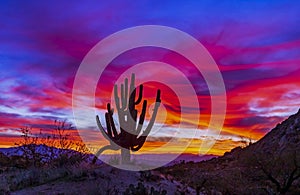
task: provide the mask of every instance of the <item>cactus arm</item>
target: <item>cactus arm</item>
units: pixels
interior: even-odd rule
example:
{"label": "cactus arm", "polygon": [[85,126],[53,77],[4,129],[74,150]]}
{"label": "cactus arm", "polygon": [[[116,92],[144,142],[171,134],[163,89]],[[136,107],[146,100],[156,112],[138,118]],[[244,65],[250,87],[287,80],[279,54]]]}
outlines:
{"label": "cactus arm", "polygon": [[132,146],[131,149],[133,151],[137,151],[142,147],[146,140],[146,139],[150,132],[154,124],[155,119],[157,114],[158,108],[160,104],[160,102],[156,102],[155,105],[153,113],[149,123],[145,130],[139,138],[138,137],[135,143],[135,146]]}
{"label": "cactus arm", "polygon": [[[121,109],[120,105],[120,101],[118,95],[118,88],[116,84],[114,87],[114,95],[116,106],[117,108],[119,121],[120,125],[120,129],[121,133],[124,131],[125,125],[126,124],[125,121],[125,115],[126,111]],[[121,101],[123,101],[122,98]],[[125,87],[126,89],[126,86]]]}
{"label": "cactus arm", "polygon": [[136,146],[131,147],[130,149],[135,152],[139,150],[140,150],[140,149],[143,145],[145,141],[143,141],[143,142],[135,147]]}
{"label": "cactus arm", "polygon": [[134,72],[131,76],[130,89],[130,96],[131,94],[135,88],[135,76]]}
{"label": "cactus arm", "polygon": [[[135,74],[132,74],[130,84],[130,93],[128,105],[128,110],[127,119],[126,124],[127,122],[127,127],[126,129],[128,133],[133,134],[136,129],[137,111],[135,108],[135,99],[136,95],[135,80]],[[133,137],[129,135],[128,135],[128,137]]]}
{"label": "cactus arm", "polygon": [[159,107],[161,102],[160,95],[160,90],[158,90],[157,93],[156,100],[154,108],[152,115],[152,116],[148,125],[142,135],[143,136],[148,136],[148,135],[150,132],[154,124],[155,120],[158,110]]}
{"label": "cactus arm", "polygon": [[123,132],[125,128],[126,130],[127,128],[127,122],[125,120],[125,116],[127,111],[121,111],[119,112],[118,113],[119,120],[120,126],[120,131]]}
{"label": "cactus arm", "polygon": [[125,78],[125,98],[124,96],[125,102],[125,106],[124,106],[126,109],[128,102],[128,80],[129,79]]}
{"label": "cactus arm", "polygon": [[135,109],[135,103],[136,89],[132,89],[134,90],[130,93],[128,105],[128,109],[130,112]]}
{"label": "cactus arm", "polygon": [[138,114],[137,110],[134,110],[133,113],[132,120],[131,129],[130,127],[130,132],[133,134],[135,134],[136,127],[137,123],[136,125],[137,117],[137,112]]}
{"label": "cactus arm", "polygon": [[119,136],[117,131],[116,128],[114,121],[112,115],[113,117],[113,109],[111,109],[111,106],[109,102],[107,105],[107,111],[108,111],[105,115],[105,117],[107,113],[107,116],[108,120],[107,120],[110,125],[109,124],[110,128],[110,134],[112,137],[112,132],[113,134],[115,139],[118,139]]}
{"label": "cactus arm", "polygon": [[137,138],[137,139],[134,146],[131,147],[132,152],[133,151],[137,151],[142,147],[145,142],[148,135],[149,135],[150,131],[152,128],[154,124],[155,119],[161,102],[160,95],[160,90],[157,91],[156,102],[154,108],[154,110],[152,116],[148,125],[145,130],[139,138]]}
{"label": "cactus arm", "polygon": [[[97,115],[96,117],[97,125],[100,130],[100,131],[106,140],[108,140],[112,146],[116,147],[118,146],[118,142],[119,140],[116,139],[119,137],[119,134],[117,138],[115,137],[114,137],[104,130],[103,125],[102,127],[101,123],[99,119],[99,116]],[[106,115],[108,114],[107,112]]]}
{"label": "cactus arm", "polygon": [[130,83],[129,98],[128,108],[130,111],[130,112],[134,110],[135,108],[135,99],[136,95],[135,80],[135,74],[132,74]]}
{"label": "cactus arm", "polygon": [[154,124],[158,109],[158,108],[160,104],[161,103],[156,102],[155,105],[153,113],[149,123],[142,135],[143,136],[148,136],[148,135],[150,132]]}
{"label": "cactus arm", "polygon": [[110,149],[111,150],[118,150],[119,148],[112,145],[107,145],[99,149],[95,155],[97,157],[103,152],[106,150]]}
{"label": "cactus arm", "polygon": [[114,97],[116,105],[117,111],[119,112],[121,108],[120,105],[120,100],[118,96],[118,89],[117,85],[114,85]]}
{"label": "cactus arm", "polygon": [[107,145],[105,146],[104,146],[98,150],[96,154],[95,155],[95,156],[92,161],[93,165],[95,163],[99,155],[103,153],[104,151],[109,149],[112,150],[116,150],[120,149],[112,145]]}
{"label": "cactus arm", "polygon": [[140,133],[142,129],[145,117],[147,105],[147,100],[144,100],[143,103],[142,111],[139,118],[139,122],[136,130],[136,135],[138,136]]}
{"label": "cactus arm", "polygon": [[135,105],[137,105],[141,103],[142,99],[143,89],[143,85],[140,85],[139,88],[139,94],[138,98],[135,102]]}
{"label": "cactus arm", "polygon": [[132,151],[137,151],[142,147],[146,140],[146,137],[148,136],[142,136],[140,137],[136,140],[136,141],[135,145],[130,148]]}
{"label": "cactus arm", "polygon": [[[134,83],[135,85],[135,74],[132,74],[130,88],[130,94],[128,106],[128,110],[130,115],[126,115],[130,117],[128,117],[126,122],[127,122],[129,128],[127,129],[130,131],[129,133],[133,134],[133,138],[136,130],[137,112],[137,110],[135,109],[135,105],[136,105],[142,101],[143,85],[140,85],[139,96],[137,101],[135,101],[136,93],[137,88],[136,90]],[[136,136],[138,136],[137,134]]]}
{"label": "cactus arm", "polygon": [[125,110],[127,105],[126,106],[127,102],[126,104],[127,101],[125,97],[125,95],[124,84],[121,84],[121,101],[122,105],[121,110],[125,111],[123,110]]}
{"label": "cactus arm", "polygon": [[156,102],[162,103],[161,102],[161,97],[160,99],[161,95],[161,92],[158,88],[156,98]]}
{"label": "cactus arm", "polygon": [[107,128],[107,133],[109,137],[112,137],[111,125],[110,124],[109,117],[109,113],[105,113],[105,117]]}
{"label": "cactus arm", "polygon": [[111,123],[112,132],[115,138],[118,139],[119,137],[119,135],[116,129],[116,128],[112,115],[110,115],[109,117],[110,125]]}
{"label": "cactus arm", "polygon": [[120,133],[119,138],[122,139],[123,139],[125,134],[127,133],[126,130],[123,130],[126,128],[120,127]]}
{"label": "cactus arm", "polygon": [[[121,98],[122,100],[125,99],[124,90],[124,84],[121,84]],[[122,103],[123,105],[123,102]]]}
{"label": "cactus arm", "polygon": [[105,138],[111,142],[112,141],[112,137],[110,137],[104,129],[102,125],[101,124],[100,119],[99,121],[99,116],[97,115],[96,117],[97,125],[100,130],[100,131]]}

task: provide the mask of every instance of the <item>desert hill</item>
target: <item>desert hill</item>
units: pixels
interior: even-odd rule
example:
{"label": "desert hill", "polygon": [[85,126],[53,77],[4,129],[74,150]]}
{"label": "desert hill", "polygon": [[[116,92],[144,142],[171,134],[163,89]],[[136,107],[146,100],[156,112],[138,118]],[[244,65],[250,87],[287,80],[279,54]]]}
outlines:
{"label": "desert hill", "polygon": [[173,166],[160,169],[164,174],[168,174],[174,178],[196,189],[199,193],[208,194],[212,193],[233,194],[300,194],[300,109],[298,112],[279,124],[262,138],[261,140],[244,148],[239,147],[234,149],[230,152],[226,152],[223,157],[214,158],[205,162],[193,163],[194,162],[178,164]]}

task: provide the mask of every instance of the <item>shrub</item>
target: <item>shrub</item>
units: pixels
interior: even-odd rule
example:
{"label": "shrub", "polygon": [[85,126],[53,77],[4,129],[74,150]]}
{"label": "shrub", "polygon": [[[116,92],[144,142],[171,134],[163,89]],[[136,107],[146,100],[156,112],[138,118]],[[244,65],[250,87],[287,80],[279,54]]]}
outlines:
{"label": "shrub", "polygon": [[126,195],[166,195],[167,193],[167,191],[165,190],[155,190],[152,186],[149,191],[149,187],[145,187],[140,181],[137,185],[137,186],[132,185],[134,184],[130,184],[128,188],[127,188],[123,194]]}

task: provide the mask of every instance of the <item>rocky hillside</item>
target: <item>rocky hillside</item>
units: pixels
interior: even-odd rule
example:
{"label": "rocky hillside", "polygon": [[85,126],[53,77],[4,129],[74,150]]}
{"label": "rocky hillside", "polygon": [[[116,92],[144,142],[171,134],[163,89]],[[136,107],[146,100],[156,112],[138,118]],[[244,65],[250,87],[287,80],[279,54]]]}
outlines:
{"label": "rocky hillside", "polygon": [[294,147],[300,149],[300,109],[297,113],[291,116],[286,120],[281,123],[280,123],[265,136],[255,144],[253,146],[249,147],[254,150],[260,150],[266,152],[275,152],[273,151],[279,152],[283,151],[289,148]]}
{"label": "rocky hillside", "polygon": [[160,171],[192,187],[197,190],[199,194],[211,194],[215,193],[230,194],[300,194],[300,109],[298,112],[279,124],[264,137],[259,141],[244,148],[239,147],[234,149],[230,152],[225,153],[222,157],[212,159],[204,162],[194,163],[184,163],[161,169]]}

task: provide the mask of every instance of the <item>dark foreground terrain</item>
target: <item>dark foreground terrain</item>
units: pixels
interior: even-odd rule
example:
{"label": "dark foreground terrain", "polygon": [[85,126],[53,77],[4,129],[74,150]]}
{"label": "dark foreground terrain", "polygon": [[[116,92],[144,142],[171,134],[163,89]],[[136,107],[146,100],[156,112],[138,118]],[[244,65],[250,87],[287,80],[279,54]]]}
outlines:
{"label": "dark foreground terrain", "polygon": [[[7,150],[0,150],[0,194],[300,194],[300,110],[297,114],[293,115],[270,131],[267,135],[257,142],[244,148],[236,148],[220,157],[200,162],[187,162],[183,161],[151,171],[137,172],[123,171],[98,162],[94,165],[90,163],[91,156],[72,151],[67,151],[50,148],[46,146],[37,145],[23,146],[24,148],[12,152]],[[21,152],[26,150],[33,151],[29,156]]]}

